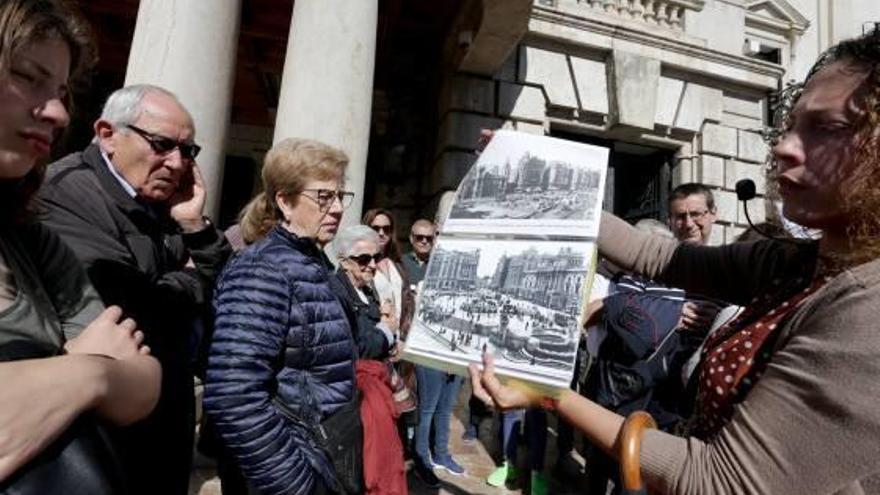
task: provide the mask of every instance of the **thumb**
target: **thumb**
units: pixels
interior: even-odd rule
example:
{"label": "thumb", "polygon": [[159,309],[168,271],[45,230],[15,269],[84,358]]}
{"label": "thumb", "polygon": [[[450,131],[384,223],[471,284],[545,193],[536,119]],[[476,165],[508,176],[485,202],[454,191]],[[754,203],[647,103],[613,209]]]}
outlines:
{"label": "thumb", "polygon": [[481,381],[482,379],[481,372],[477,365],[473,363],[471,363],[468,368],[471,380],[472,390],[473,395],[486,404],[490,406],[494,405],[494,402],[492,398],[483,386]]}
{"label": "thumb", "polygon": [[481,379],[482,385],[488,392],[488,393],[494,397],[499,391],[502,386],[500,382],[495,375],[494,357],[488,351],[483,354],[483,371]]}

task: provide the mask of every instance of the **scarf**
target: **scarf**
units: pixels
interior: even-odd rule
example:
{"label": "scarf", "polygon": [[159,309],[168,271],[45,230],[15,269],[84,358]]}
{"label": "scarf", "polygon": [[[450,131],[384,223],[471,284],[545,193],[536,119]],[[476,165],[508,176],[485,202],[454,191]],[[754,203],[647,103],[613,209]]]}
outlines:
{"label": "scarf", "polygon": [[803,279],[797,281],[789,288],[780,290],[773,294],[754,299],[746,310],[708,338],[703,349],[699,369],[696,408],[689,426],[690,434],[705,440],[715,435],[732,418],[735,405],[743,401],[748,393],[764,372],[771,359],[779,330],[789,316],[811,295],[828,282],[831,277],[819,277],[805,287]]}

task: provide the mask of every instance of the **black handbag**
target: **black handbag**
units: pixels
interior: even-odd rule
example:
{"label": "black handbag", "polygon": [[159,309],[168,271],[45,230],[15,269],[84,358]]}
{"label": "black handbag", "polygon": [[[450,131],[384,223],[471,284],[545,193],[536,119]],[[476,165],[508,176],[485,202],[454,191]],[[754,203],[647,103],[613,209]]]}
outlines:
{"label": "black handbag", "polygon": [[[125,485],[120,464],[116,458],[108,438],[98,421],[90,415],[82,415],[67,428],[63,434],[33,459],[20,468],[7,479],[0,483],[0,495],[36,495],[55,494],[76,495],[109,495],[125,493]],[[37,344],[23,341],[16,341],[0,346],[0,362],[49,357],[56,353]]]}
{"label": "black handbag", "polygon": [[337,492],[348,494],[360,494],[364,492],[363,471],[363,432],[356,392],[355,398],[332,415],[317,424],[309,423],[298,416],[276,396],[273,401],[278,410],[289,420],[309,432],[324,452],[333,467],[339,486],[335,488]]}
{"label": "black handbag", "polygon": [[[363,473],[363,428],[361,419],[359,394],[355,385],[351,400],[333,414],[319,423],[306,421],[296,413],[276,395],[272,400],[279,411],[289,420],[311,434],[316,443],[323,451],[333,468],[338,486],[330,487],[334,492],[353,495],[364,493],[365,487]],[[301,360],[306,363],[310,363],[314,360],[312,350],[308,343],[313,333],[312,325],[305,319],[302,324],[303,328],[301,343]],[[312,396],[311,389],[306,380],[305,373],[301,373],[301,388],[305,393],[308,403],[317,405]],[[356,354],[352,352],[352,376],[356,376],[355,370]],[[304,316],[306,310],[292,297],[292,303],[298,306]],[[353,349],[356,344],[352,342]]]}

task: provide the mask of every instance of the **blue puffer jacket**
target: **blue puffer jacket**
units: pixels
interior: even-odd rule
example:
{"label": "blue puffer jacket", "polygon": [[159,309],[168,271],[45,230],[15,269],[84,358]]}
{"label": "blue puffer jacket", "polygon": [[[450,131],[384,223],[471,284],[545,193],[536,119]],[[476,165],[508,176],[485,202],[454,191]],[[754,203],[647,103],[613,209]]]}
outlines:
{"label": "blue puffer jacket", "polygon": [[[237,460],[243,472],[253,486],[265,494],[308,494],[313,492],[317,476],[332,476],[329,461],[311,444],[309,435],[285,419],[271,402],[275,395],[300,416],[314,423],[329,416],[350,400],[354,391],[354,352],[351,330],[343,307],[328,285],[328,280],[332,275],[325,257],[312,240],[299,238],[277,226],[261,241],[248,248],[228,264],[219,281],[215,297],[216,327],[209,358],[204,401],[205,412],[212,418],[225,445]],[[304,338],[311,341],[303,349]]]}

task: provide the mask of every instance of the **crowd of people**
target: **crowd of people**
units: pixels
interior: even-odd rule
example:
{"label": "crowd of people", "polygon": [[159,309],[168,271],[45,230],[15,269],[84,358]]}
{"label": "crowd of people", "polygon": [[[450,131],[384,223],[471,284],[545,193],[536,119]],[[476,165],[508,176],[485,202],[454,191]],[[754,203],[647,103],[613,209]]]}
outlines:
{"label": "crowd of people", "polygon": [[[469,471],[451,452],[450,428],[464,378],[400,359],[437,233],[436,222],[423,217],[410,224],[408,252],[401,252],[395,215],[385,208],[367,210],[360,224],[343,227],[343,214],[355,195],[345,190],[346,153],[324,143],[291,137],[277,142],[264,158],[261,192],[243,210],[238,224],[224,233],[204,215],[207,193],[196,159],[200,151],[191,114],[172,92],[152,85],[131,85],[111,93],[94,125],[94,139],[85,149],[47,164],[53,141],[69,122],[70,94],[96,60],[88,24],[63,0],[4,0],[0,8],[0,278],[0,493],[184,494],[188,491],[196,422],[194,376],[205,382],[201,435],[212,437],[224,494],[406,494],[408,467],[427,488],[440,488],[439,470],[457,477]],[[707,246],[717,214],[711,190],[699,184],[682,184],[670,195],[668,222],[641,221],[634,227],[604,212],[598,242],[603,261],[591,298],[571,389],[548,397],[533,390],[503,385],[495,376],[491,355],[470,369],[470,414],[463,441],[478,441],[481,420],[499,413],[501,464],[485,481],[496,488],[517,480],[519,424],[527,426],[529,493],[544,495],[548,413],[558,415],[557,470],[579,484],[582,466],[574,457],[575,432],[584,434],[588,493],[620,492],[618,442],[627,414],[649,410],[660,427],[644,434],[639,467],[657,493],[862,493],[860,481],[876,473],[880,418],[873,405],[878,392],[880,249],[880,34],[873,33],[836,45],[819,60],[800,91],[792,92],[771,154],[785,218],[823,232],[819,241],[763,237],[770,225],[722,247]]]}

